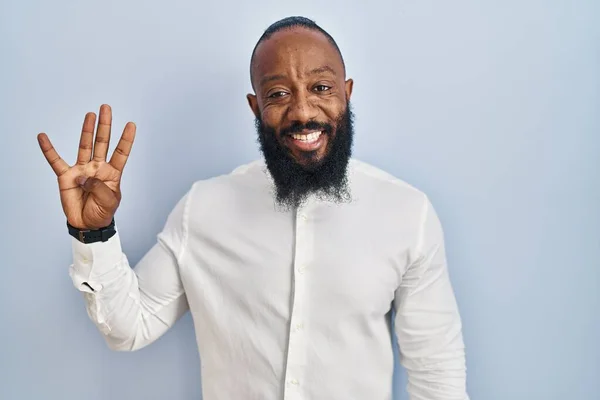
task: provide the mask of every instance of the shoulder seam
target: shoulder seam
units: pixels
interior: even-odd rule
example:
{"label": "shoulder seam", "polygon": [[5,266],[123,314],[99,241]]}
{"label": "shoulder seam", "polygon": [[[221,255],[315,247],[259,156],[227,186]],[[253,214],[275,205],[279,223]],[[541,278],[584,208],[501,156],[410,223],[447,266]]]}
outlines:
{"label": "shoulder seam", "polygon": [[183,256],[188,244],[189,232],[189,212],[190,206],[195,188],[196,188],[197,182],[193,183],[186,196],[187,196],[184,207],[182,218],[182,243],[179,251],[177,257],[177,261],[180,266],[181,264],[181,260]]}
{"label": "shoulder seam", "polygon": [[428,216],[429,212],[430,204],[428,197],[424,194],[424,203],[422,207],[419,226],[419,230],[418,239],[416,247],[416,253],[421,254],[424,246],[425,226]]}

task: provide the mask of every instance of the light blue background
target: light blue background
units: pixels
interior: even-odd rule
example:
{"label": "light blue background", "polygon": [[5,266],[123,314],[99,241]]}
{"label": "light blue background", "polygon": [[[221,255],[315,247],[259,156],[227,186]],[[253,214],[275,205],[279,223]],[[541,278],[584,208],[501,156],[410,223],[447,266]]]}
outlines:
{"label": "light blue background", "polygon": [[[69,280],[70,248],[54,176],[38,149],[36,133],[46,131],[66,161],[74,163],[83,115],[107,102],[113,106],[116,137],[129,119],[138,124],[138,135],[123,183],[124,198],[118,216],[124,248],[134,263],[150,248],[170,209],[193,181],[223,173],[258,157],[252,116],[244,97],[249,90],[248,61],[255,42],[269,23],[294,13],[314,18],[338,40],[355,84],[353,101],[357,119],[355,155],[402,178],[429,194],[441,217],[446,231],[451,274],[464,321],[464,334],[468,349],[468,387],[473,400],[600,400],[600,161],[600,4],[593,1],[334,1],[321,2],[244,1],[31,1],[3,0],[0,4],[0,174],[2,193],[2,278],[0,284],[0,399],[199,399],[201,391],[199,360],[189,315],[152,346],[137,353],[110,352],[85,313],[83,300]],[[398,399],[406,399],[403,374],[395,383]]]}

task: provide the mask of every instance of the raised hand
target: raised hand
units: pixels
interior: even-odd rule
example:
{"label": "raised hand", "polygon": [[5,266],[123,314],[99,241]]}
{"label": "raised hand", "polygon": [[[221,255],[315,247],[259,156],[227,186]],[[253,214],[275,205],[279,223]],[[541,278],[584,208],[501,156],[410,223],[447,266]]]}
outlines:
{"label": "raised hand", "polygon": [[68,222],[75,227],[82,229],[97,229],[109,225],[121,201],[121,193],[120,186],[122,174],[133,144],[136,132],[136,127],[134,123],[130,122],[126,124],[119,142],[108,163],[106,161],[110,141],[112,118],[111,106],[103,105],[100,110],[97,128],[95,134],[96,115],[91,112],[85,115],[79,146],[77,161],[73,166],[69,166],[59,155],[45,133],[41,133],[37,136],[40,147],[46,159],[57,176],[62,207]]}

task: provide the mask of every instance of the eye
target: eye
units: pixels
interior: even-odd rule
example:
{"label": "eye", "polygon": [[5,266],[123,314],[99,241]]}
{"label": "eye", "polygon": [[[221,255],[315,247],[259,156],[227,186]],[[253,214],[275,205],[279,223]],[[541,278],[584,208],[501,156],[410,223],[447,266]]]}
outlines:
{"label": "eye", "polygon": [[285,96],[287,93],[283,91],[277,91],[268,95],[269,98],[277,98]]}
{"label": "eye", "polygon": [[321,84],[316,86],[315,86],[314,90],[318,92],[322,92],[327,91],[331,89],[331,87],[326,85]]}

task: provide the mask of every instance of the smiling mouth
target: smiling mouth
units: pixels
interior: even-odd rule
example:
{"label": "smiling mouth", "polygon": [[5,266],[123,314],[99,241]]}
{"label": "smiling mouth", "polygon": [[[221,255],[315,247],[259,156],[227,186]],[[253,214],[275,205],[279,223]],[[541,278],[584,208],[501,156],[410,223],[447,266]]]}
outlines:
{"label": "smiling mouth", "polygon": [[300,141],[304,143],[313,143],[317,141],[323,133],[322,131],[316,131],[306,134],[291,134],[290,136],[294,139]]}
{"label": "smiling mouth", "polygon": [[314,151],[320,148],[326,141],[324,131],[318,130],[308,131],[305,133],[296,133],[288,135],[288,146],[293,149],[301,151]]}

